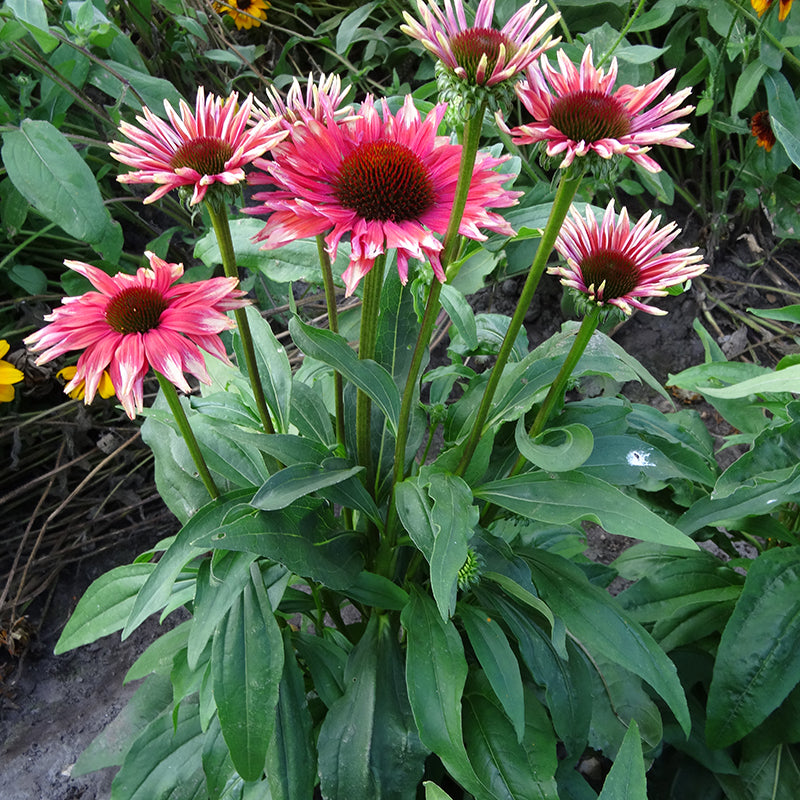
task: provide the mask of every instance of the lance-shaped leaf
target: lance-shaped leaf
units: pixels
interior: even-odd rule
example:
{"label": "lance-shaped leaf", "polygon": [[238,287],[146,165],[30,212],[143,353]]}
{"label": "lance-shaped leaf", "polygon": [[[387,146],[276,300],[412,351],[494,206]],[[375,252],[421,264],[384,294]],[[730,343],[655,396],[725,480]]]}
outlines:
{"label": "lance-shaped leaf", "polygon": [[543,598],[558,616],[562,618],[568,629],[590,653],[594,650],[599,654],[642,678],[661,696],[670,708],[687,736],[690,728],[690,718],[685,695],[673,663],[642,626],[634,621],[607,592],[589,582],[581,569],[564,558],[542,550],[529,549],[524,555],[531,567],[533,581]]}
{"label": "lance-shaped leaf", "polygon": [[289,328],[292,338],[302,352],[331,366],[372,399],[385,415],[393,433],[396,433],[400,409],[400,395],[397,386],[389,373],[377,363],[368,359],[360,360],[344,338],[329,331],[314,328],[301,322],[298,318],[294,317],[289,321]]}
{"label": "lance-shaped leaf", "polygon": [[349,800],[362,797],[377,800],[404,800],[413,796],[422,774],[428,751],[420,741],[408,701],[402,658],[396,634],[387,616],[372,615],[366,632],[350,655],[345,671],[345,693],[331,708],[322,724],[318,741],[320,784],[323,796],[332,800]]}
{"label": "lance-shaped leaf", "polygon": [[484,484],[474,490],[475,496],[528,518],[547,523],[569,525],[582,520],[593,520],[608,532],[657,543],[697,550],[697,546],[691,539],[651,511],[639,501],[600,479],[577,472],[552,474],[543,472],[531,472]]}
{"label": "lance-shaped leaf", "polygon": [[251,570],[252,580],[229,610],[214,639],[211,661],[214,697],[223,734],[237,772],[246,780],[259,780],[264,770],[268,746],[273,734],[284,656],[282,637],[268,600],[260,572],[253,564]]}
{"label": "lance-shaped leaf", "polygon": [[489,800],[494,796],[476,775],[465,749],[462,734],[461,700],[468,670],[461,639],[452,621],[443,620],[432,600],[415,591],[408,606],[402,611],[401,622],[407,633],[406,678],[409,699],[420,738],[425,745],[438,755],[451,776],[478,800]]}
{"label": "lance-shaped leaf", "polygon": [[267,781],[269,785],[271,800],[309,800],[313,795],[317,772],[316,757],[312,734],[312,720],[308,708],[302,673],[296,661],[288,628],[284,632],[284,668],[275,715],[275,728],[267,753]]}
{"label": "lance-shaped leaf", "polygon": [[800,646],[800,547],[770,549],[760,555],[751,565],[739,600],[723,632],[718,651],[708,697],[706,734],[710,745],[722,748],[742,738],[765,719],[785,698],[800,680],[800,662],[797,657]]}

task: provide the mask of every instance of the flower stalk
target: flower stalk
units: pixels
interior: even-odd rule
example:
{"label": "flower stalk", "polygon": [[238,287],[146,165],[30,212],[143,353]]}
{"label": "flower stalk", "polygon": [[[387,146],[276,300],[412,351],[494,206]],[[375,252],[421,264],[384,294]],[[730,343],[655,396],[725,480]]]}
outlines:
{"label": "flower stalk", "polygon": [[[528,432],[529,438],[534,438],[543,432],[556,406],[562,402],[565,394],[567,383],[597,328],[601,317],[602,307],[595,304],[584,317],[570,349],[538,412]],[[526,459],[520,454],[508,477],[516,475],[522,468]]]}
{"label": "flower stalk", "polygon": [[[242,342],[247,371],[261,422],[266,433],[271,434],[275,433],[269,412],[260,378],[250,326],[244,309],[238,307],[234,312],[237,325]],[[238,272],[227,213],[223,202],[207,197],[206,204],[219,247],[225,276],[238,278]]]}
{"label": "flower stalk", "polygon": [[180,432],[188,448],[203,483],[212,499],[218,498],[220,493],[211,475],[188,420],[175,388],[171,382],[162,374],[158,370],[153,370],[178,426]]}
{"label": "flower stalk", "polygon": [[[380,297],[383,281],[386,256],[382,254],[376,258],[372,268],[364,278],[364,289],[359,342],[359,360],[374,359],[377,340],[378,317],[380,308]],[[371,456],[371,401],[368,395],[360,389],[357,391],[356,412],[356,433],[358,462],[366,468],[366,486],[371,489],[375,483],[374,468]]]}
{"label": "flower stalk", "polygon": [[[335,288],[330,258],[325,246],[324,237],[320,233],[316,238],[318,254],[321,268],[328,316],[329,330],[334,333],[338,333],[338,314]],[[343,391],[343,380],[341,374],[334,369],[335,428],[337,442],[343,448],[345,444],[345,429]]]}
{"label": "flower stalk", "polygon": [[537,251],[531,266],[516,308],[489,378],[476,418],[461,459],[456,469],[456,474],[462,476],[472,457],[483,433],[483,428],[499,382],[529,307],[556,241],[561,227],[580,184],[583,174],[581,169],[577,174],[568,172],[562,176],[552,208]]}

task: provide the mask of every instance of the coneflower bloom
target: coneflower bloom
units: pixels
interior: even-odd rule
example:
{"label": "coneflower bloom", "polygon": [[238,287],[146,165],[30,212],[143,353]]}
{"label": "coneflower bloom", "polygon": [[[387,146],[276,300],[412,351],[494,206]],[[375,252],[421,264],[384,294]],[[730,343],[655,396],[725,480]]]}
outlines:
{"label": "coneflower bloom", "polygon": [[164,106],[169,121],[161,120],[146,107],[137,119],[142,128],[123,122],[118,130],[134,143],[111,141],[112,157],[136,170],[117,177],[118,182],[134,184],[155,184],[159,186],[143,203],[152,203],[177,187],[193,187],[190,204],[200,203],[212,184],[235,185],[245,179],[244,167],[284,138],[286,133],[278,128],[278,121],[261,118],[251,125],[252,94],[239,106],[237,92],[224,100],[211,94],[206,98],[203,87],[199,87],[194,114],[184,101],[180,102],[179,115],[165,99]]}
{"label": "coneflower bloom", "polygon": [[[269,214],[266,225],[254,240],[264,242],[265,248],[277,248],[299,238],[326,234],[326,248],[334,260],[339,242],[349,234],[351,260],[343,276],[348,296],[374,265],[375,258],[395,248],[400,280],[407,281],[409,259],[428,260],[438,280],[446,279],[440,260],[441,243],[433,234],[446,232],[455,193],[462,148],[436,133],[446,108],[439,104],[422,120],[409,96],[394,117],[384,100],[380,113],[371,99],[364,102],[355,118],[340,124],[329,115],[323,124],[313,119],[291,130],[291,137],[273,153],[274,161],[262,161],[266,174],[250,176],[251,183],[272,183],[274,190],[253,195],[262,205],[244,209],[249,214]],[[492,170],[506,159],[478,153],[459,233],[472,239],[483,240],[482,227],[508,235],[514,233],[506,221],[488,208],[514,206],[519,193],[502,188],[509,176]]]}
{"label": "coneflower bloom", "polygon": [[259,27],[262,21],[266,19],[268,10],[272,5],[266,0],[214,0],[212,4],[213,9],[219,14],[226,14],[230,16],[238,30]]}
{"label": "coneflower bloom", "polygon": [[467,22],[463,0],[445,0],[444,14],[435,0],[417,0],[417,6],[422,23],[404,11],[405,24],[400,26],[402,31],[421,42],[436,58],[460,80],[475,85],[493,86],[520,74],[546,49],[558,43],[547,35],[560,18],[560,14],[550,15],[537,29],[536,25],[546,10],[544,6],[534,13],[538,0],[532,0],[516,12],[500,30],[493,27],[493,19],[495,0],[480,0],[473,25]]}
{"label": "coneflower bloom", "polygon": [[[760,18],[773,4],[774,0],[751,0],[751,5]],[[791,9],[793,0],[780,0],[779,5],[779,21],[784,21],[787,17]]]}
{"label": "coneflower bloom", "polygon": [[10,346],[6,340],[0,338],[0,402],[11,402],[15,396],[15,391],[14,384],[18,383],[24,379],[24,373],[2,358],[8,353]]}
{"label": "coneflower bloom", "polygon": [[757,145],[764,148],[767,152],[771,151],[777,140],[771,125],[768,111],[759,111],[751,118],[751,132],[753,136],[757,138]]}
{"label": "coneflower bloom", "polygon": [[651,314],[662,315],[667,313],[638,299],[668,295],[667,288],[684,282],[701,274],[707,269],[696,247],[671,252],[662,252],[681,232],[673,222],[659,229],[660,217],[652,218],[649,210],[634,226],[630,224],[627,209],[623,208],[616,222],[613,200],[606,209],[600,225],[588,206],[584,218],[573,207],[563,224],[555,245],[558,252],[567,262],[567,267],[550,267],[547,272],[560,276],[562,284],[584,295],[599,306],[615,306],[630,315],[634,307]]}
{"label": "coneflower bloom", "polygon": [[352,114],[352,108],[343,104],[351,88],[347,86],[342,90],[341,77],[333,74],[326,76],[323,72],[316,83],[310,73],[304,90],[297,78],[294,78],[285,99],[273,85],[266,90],[268,105],[257,99],[253,115],[271,120],[277,117],[282,127],[289,128],[296,124],[302,124],[311,118],[321,121],[329,114],[340,120]]}
{"label": "coneflower bloom", "polygon": [[63,298],[62,305],[45,318],[50,323],[24,340],[33,350],[43,350],[36,363],[45,363],[71,350],[82,350],[75,374],[65,388],[67,394],[83,385],[87,405],[93,400],[107,371],[120,401],[131,420],[143,407],[143,379],[151,366],[181,390],[191,391],[183,372],[193,375],[203,383],[210,383],[200,348],[225,362],[230,363],[219,337],[221,331],[234,327],[234,323],[224,312],[247,304],[235,278],[220,277],[192,283],[175,283],[184,274],[182,265],[168,263],[149,251],[150,268],[140,268],[134,276],[120,273],[111,277],[99,269],[83,262],[65,261],[66,266],[87,278],[97,290],[80,296]]}
{"label": "coneflower bloom", "polygon": [[612,60],[608,73],[593,66],[591,47],[587,47],[578,70],[561,50],[557,54],[560,72],[553,68],[545,55],[527,71],[527,79],[516,86],[517,94],[533,117],[533,121],[505,131],[511,133],[515,144],[546,143],[546,155],[553,156],[564,155],[559,167],[566,168],[577,158],[593,152],[604,159],[623,154],[650,172],[659,172],[662,168],[646,153],[656,144],[685,148],[694,146],[678,136],[690,125],[673,121],[690,113],[694,106],[681,106],[692,91],[688,88],[666,97],[652,108],[645,110],[672,79],[676,70],[670,70],[653,82],[637,87],[625,84],[614,90],[617,73],[617,59]]}
{"label": "coneflower bloom", "polygon": [[[99,382],[97,392],[101,398],[106,399],[115,396],[116,392],[108,372],[104,370]],[[57,372],[56,377],[67,383],[71,382],[77,372],[77,368],[74,364],[63,368]],[[80,400],[85,399],[85,381],[83,381],[66,393],[72,398]]]}

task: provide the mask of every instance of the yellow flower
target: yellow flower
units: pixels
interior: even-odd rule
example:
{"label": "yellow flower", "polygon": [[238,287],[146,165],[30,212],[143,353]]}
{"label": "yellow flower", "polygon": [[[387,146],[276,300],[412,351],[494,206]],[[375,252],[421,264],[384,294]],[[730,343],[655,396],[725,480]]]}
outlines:
{"label": "yellow flower", "polygon": [[233,20],[238,30],[259,27],[261,23],[267,16],[266,11],[271,7],[268,0],[213,0],[212,4],[215,11],[220,14],[228,14]]}
{"label": "yellow flower", "polygon": [[0,340],[0,402],[9,402],[13,400],[15,396],[15,390],[12,384],[18,383],[24,379],[24,373],[2,358],[9,351],[10,346],[6,340]]}
{"label": "yellow flower", "polygon": [[[773,4],[774,0],[751,0],[751,5],[760,18]],[[779,5],[779,21],[784,21],[788,15],[791,9],[793,0],[780,0]]]}
{"label": "yellow flower", "polygon": [[[115,396],[116,393],[110,377],[107,371],[103,370],[102,376],[98,388],[98,392],[102,398],[106,399]],[[74,377],[78,368],[74,365],[65,367],[58,372],[57,377],[62,379],[67,382],[71,381]],[[67,392],[71,398],[81,400],[85,398],[85,381],[81,381],[77,386]]]}

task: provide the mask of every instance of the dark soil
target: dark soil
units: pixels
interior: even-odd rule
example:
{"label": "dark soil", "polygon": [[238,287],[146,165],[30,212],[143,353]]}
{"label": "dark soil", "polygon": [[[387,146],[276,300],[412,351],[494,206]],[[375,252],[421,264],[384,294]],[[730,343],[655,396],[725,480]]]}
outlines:
{"label": "dark soil", "polygon": [[[38,569],[34,558],[30,578],[40,589],[26,602],[10,606],[19,585],[0,604],[0,628],[7,634],[13,625],[24,634],[12,647],[0,648],[0,796],[5,800],[91,800],[108,797],[114,769],[75,778],[70,773],[80,753],[126,703],[136,686],[121,686],[124,675],[137,656],[163,629],[153,620],[122,644],[117,634],[59,657],[51,654],[61,630],[88,583],[110,568],[125,563],[177,529],[177,522],[152,500],[147,466],[137,472],[132,464],[119,478],[127,492],[118,496],[136,507],[135,518],[106,522],[105,540],[89,533],[99,526],[96,506],[108,513],[107,497],[118,478],[108,475],[87,484],[82,493],[91,496],[84,514],[66,525],[59,546],[69,554],[59,563],[57,548],[42,546],[40,552],[51,559]],[[612,335],[663,383],[671,374],[703,361],[703,349],[691,323],[698,317],[731,357],[772,365],[794,344],[789,336],[770,336],[747,327],[739,315],[748,307],[777,307],[798,301],[781,290],[800,291],[800,268],[793,252],[785,252],[755,268],[749,266],[757,257],[745,238],[683,297],[662,299],[659,304],[670,312],[665,317],[637,314]],[[97,449],[104,432],[124,437],[134,430],[118,419],[98,423],[67,424],[63,436],[72,436],[73,457],[89,450],[86,463],[58,471],[52,497],[65,498],[103,456]],[[528,317],[529,335],[534,346],[558,329],[562,321],[560,288],[555,279],[545,276]],[[8,509],[12,516],[9,536],[0,550],[0,594],[24,530],[31,528],[29,521],[39,516],[31,532],[41,532],[42,511],[34,508],[46,483],[40,481],[27,499],[28,507]],[[6,464],[18,464],[17,488],[54,468],[52,460],[23,475],[28,428],[0,439],[0,452]],[[519,280],[510,278],[476,297],[476,309],[509,312],[518,292]],[[629,543],[591,526],[587,531],[587,556],[607,564]],[[716,435],[730,433],[709,407],[696,402],[699,398],[677,398],[695,405]],[[666,402],[640,387],[628,386],[625,394],[639,402]],[[14,487],[0,483],[0,501]],[[16,421],[7,416],[2,423],[6,434]],[[135,452],[135,458],[144,460],[144,449]]]}

